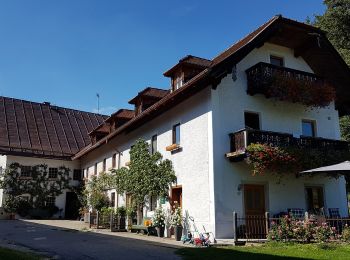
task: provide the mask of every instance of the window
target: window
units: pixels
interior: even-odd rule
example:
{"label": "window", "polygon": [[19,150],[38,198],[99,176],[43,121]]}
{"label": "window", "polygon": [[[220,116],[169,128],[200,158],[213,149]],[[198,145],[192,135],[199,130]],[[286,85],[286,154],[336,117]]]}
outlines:
{"label": "window", "polygon": [[280,57],[272,55],[270,57],[270,63],[273,65],[279,66],[283,67],[284,65],[284,61],[283,57]]}
{"label": "window", "polygon": [[97,175],[97,163],[95,163],[94,168],[94,175]]}
{"label": "window", "polygon": [[46,202],[46,206],[55,206],[55,197],[53,197],[49,196],[48,198],[47,196]]}
{"label": "window", "polygon": [[116,156],[117,156],[115,152],[112,156],[112,168],[115,169],[116,167]]}
{"label": "window", "polygon": [[89,167],[87,167],[86,172],[86,178],[89,178],[89,174],[90,170],[89,172]]}
{"label": "window", "polygon": [[157,152],[157,135],[153,135],[151,141],[151,154],[155,154],[153,153]]}
{"label": "window", "polygon": [[111,195],[111,207],[115,207],[115,192],[112,192]]}
{"label": "window", "polygon": [[21,169],[21,177],[31,177],[31,166],[22,166]]}
{"label": "window", "polygon": [[180,142],[180,123],[177,124],[173,126],[172,135],[172,143],[174,144],[178,144],[179,146]]}
{"label": "window", "polygon": [[178,76],[175,80],[175,90],[180,89],[178,88],[182,87],[183,83],[182,76]]}
{"label": "window", "polygon": [[316,133],[315,128],[316,130],[315,123],[316,125],[315,121],[309,120],[302,120],[302,135],[304,136],[315,137],[316,135]]}
{"label": "window", "polygon": [[79,169],[74,169],[73,174],[73,180],[81,180],[81,170]]}
{"label": "window", "polygon": [[3,174],[3,169],[4,168],[0,167],[0,176],[4,175]]}
{"label": "window", "polygon": [[103,172],[106,172],[106,157],[103,161]]}
{"label": "window", "polygon": [[149,203],[150,207],[150,211],[154,211],[156,209],[157,205],[157,197],[155,196],[150,196],[150,201]]}
{"label": "window", "polygon": [[49,179],[57,179],[58,177],[58,168],[49,168]]}
{"label": "window", "polygon": [[316,214],[320,213],[320,211],[323,207],[324,209],[324,196],[323,187],[318,186],[315,186],[311,187],[306,187],[306,203],[308,212]]}
{"label": "window", "polygon": [[245,127],[247,128],[251,128],[253,129],[260,130],[260,121],[259,114],[257,113],[250,112],[246,112],[244,113]]}

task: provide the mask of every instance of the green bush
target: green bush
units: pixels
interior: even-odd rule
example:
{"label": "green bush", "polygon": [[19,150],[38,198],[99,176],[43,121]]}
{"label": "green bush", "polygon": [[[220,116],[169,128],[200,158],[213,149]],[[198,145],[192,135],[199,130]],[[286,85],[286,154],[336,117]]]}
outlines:
{"label": "green bush", "polygon": [[116,214],[121,217],[125,217],[126,215],[126,208],[123,206],[119,207],[116,209]]}
{"label": "green bush", "polygon": [[346,242],[350,242],[350,227],[346,224],[343,229],[342,234],[342,240]]}
{"label": "green bush", "polygon": [[29,213],[29,211],[33,208],[31,204],[27,201],[23,200],[19,200],[16,208],[16,212],[22,217],[26,217]]}

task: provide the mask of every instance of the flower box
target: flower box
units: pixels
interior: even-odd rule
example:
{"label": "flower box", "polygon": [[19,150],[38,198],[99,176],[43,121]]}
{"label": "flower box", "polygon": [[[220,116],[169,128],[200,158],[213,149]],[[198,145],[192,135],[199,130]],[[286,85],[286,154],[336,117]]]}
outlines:
{"label": "flower box", "polygon": [[177,144],[174,144],[170,145],[166,147],[166,151],[172,151],[180,148],[181,147]]}

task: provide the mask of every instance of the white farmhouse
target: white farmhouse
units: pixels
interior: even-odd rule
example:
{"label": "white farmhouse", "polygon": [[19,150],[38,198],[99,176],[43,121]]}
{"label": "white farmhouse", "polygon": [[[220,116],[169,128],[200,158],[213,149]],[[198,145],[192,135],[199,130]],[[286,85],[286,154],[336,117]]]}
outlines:
{"label": "white farmhouse", "polygon": [[[148,141],[153,151],[159,151],[164,158],[172,160],[178,183],[171,188],[168,206],[176,202],[196,221],[197,226],[212,232],[219,238],[233,237],[233,211],[240,216],[260,216],[268,212],[272,215],[290,211],[313,212],[335,209],[342,216],[347,216],[348,211],[344,176],[333,178],[320,174],[308,177],[285,173],[282,178],[269,172],[262,175],[252,176],[252,169],[244,160],[247,156],[246,147],[253,143],[270,144],[276,147],[298,146],[306,150],[311,148],[322,151],[349,151],[348,143],[340,141],[339,114],[350,114],[350,70],[321,30],[280,16],[276,16],[211,60],[189,55],[180,60],[176,65],[163,74],[171,79],[170,91],[148,87],[128,102],[134,106],[134,110],[120,109],[108,118],[90,114],[87,123],[82,112],[62,110],[58,115],[66,120],[53,128],[51,133],[42,126],[52,124],[36,116],[26,131],[18,127],[10,131],[2,125],[0,139],[3,147],[1,160],[3,169],[9,162],[16,161],[30,165],[42,161],[55,167],[62,162],[72,169],[82,169],[85,178],[128,165],[130,149],[137,139],[142,138]],[[113,206],[118,207],[129,203],[126,197],[110,189],[109,194]],[[143,216],[151,216],[157,204],[165,202],[151,197],[143,212]],[[60,161],[44,151],[54,151],[64,143],[68,150],[58,149],[59,154],[70,157]],[[16,150],[17,143],[27,139],[32,146],[27,155],[25,149]],[[42,140],[56,133],[60,138],[51,144],[44,142],[48,147],[42,146]],[[38,147],[34,147],[33,139],[22,138],[32,133],[27,131],[42,132],[36,140]],[[0,110],[0,118],[3,123],[8,115]],[[65,118],[64,113],[73,113],[74,117]],[[40,105],[47,110],[51,108],[47,105]],[[10,103],[16,108],[22,104]],[[14,109],[12,113],[23,113]],[[334,100],[333,88],[337,96]],[[90,139],[85,135],[90,132]],[[16,121],[22,124],[26,121]]]}
{"label": "white farmhouse", "polygon": [[[339,113],[349,113],[350,81],[350,70],[320,29],[279,16],[276,16],[211,60],[187,55],[163,75],[171,79],[171,90],[167,91],[148,87],[129,102],[136,105],[134,111],[120,110],[114,114],[92,134],[93,142],[75,155],[74,160],[80,160],[85,177],[128,165],[130,148],[139,137],[147,140],[153,149],[161,152],[164,158],[172,160],[178,183],[171,188],[170,204],[177,201],[188,214],[194,218],[198,226],[214,233],[217,238],[233,237],[233,212],[237,212],[239,216],[261,215],[268,211],[272,216],[287,211],[313,212],[322,210],[327,213],[329,208],[337,209],[341,216],[347,216],[348,212],[344,177],[332,178],[322,175],[296,177],[295,174],[286,174],[281,178],[268,172],[261,176],[252,176],[252,170],[244,161],[246,146],[253,142],[285,146],[297,144],[306,149],[310,147],[322,149],[349,150],[348,144],[340,140]],[[334,87],[337,95],[336,101],[322,108],[311,108],[297,98],[307,94],[301,91],[293,100],[278,100],[278,94],[269,92],[270,85],[287,84],[283,82],[303,82],[312,88],[330,84]],[[117,194],[112,190],[110,194],[114,206],[125,205],[125,197]],[[144,210],[143,215],[151,216],[156,204],[153,198]],[[316,92],[310,99],[318,99],[320,94]]]}
{"label": "white farmhouse", "polygon": [[[89,133],[107,118],[106,117],[92,113],[69,109],[52,105],[49,102],[39,103],[5,97],[0,97],[0,172],[3,173],[7,167],[13,163],[18,163],[22,166],[19,179],[32,179],[31,167],[37,165],[44,164],[48,165],[50,178],[54,181],[57,176],[58,169],[62,166],[66,167],[70,169],[70,186],[77,186],[82,181],[80,161],[72,161],[72,156],[78,151],[90,143]],[[73,191],[65,190],[56,198],[48,198],[45,203],[57,206],[60,210],[55,217],[77,218],[77,199],[76,195]],[[3,190],[0,189],[0,206],[1,208],[4,200],[3,195]],[[21,199],[29,199],[30,194],[23,194]]]}

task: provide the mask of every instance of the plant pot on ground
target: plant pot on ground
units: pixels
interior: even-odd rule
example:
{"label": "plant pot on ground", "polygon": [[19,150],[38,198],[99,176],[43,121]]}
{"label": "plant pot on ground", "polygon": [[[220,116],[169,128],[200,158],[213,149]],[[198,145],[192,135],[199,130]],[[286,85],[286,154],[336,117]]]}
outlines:
{"label": "plant pot on ground", "polygon": [[156,227],[156,229],[158,237],[164,237],[164,232],[165,228],[163,227]]}
{"label": "plant pot on ground", "polygon": [[183,228],[182,226],[178,225],[179,226],[175,226],[174,229],[174,233],[176,241],[181,241]]}

